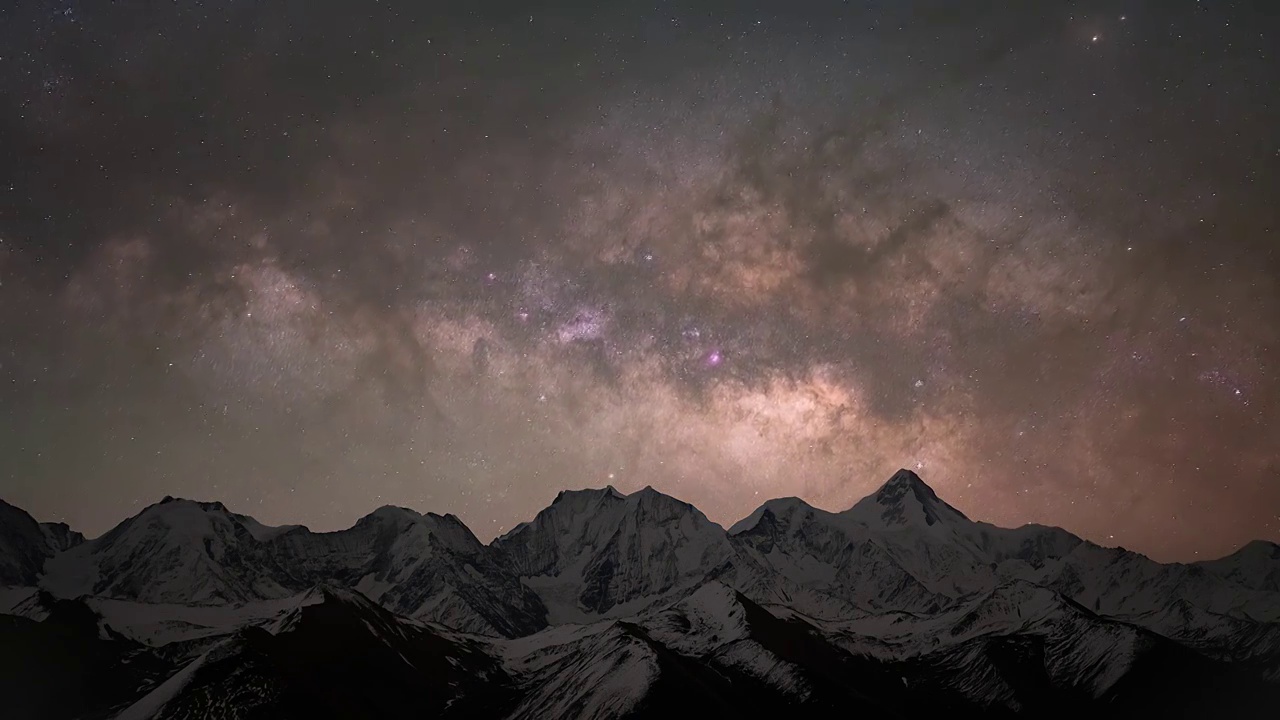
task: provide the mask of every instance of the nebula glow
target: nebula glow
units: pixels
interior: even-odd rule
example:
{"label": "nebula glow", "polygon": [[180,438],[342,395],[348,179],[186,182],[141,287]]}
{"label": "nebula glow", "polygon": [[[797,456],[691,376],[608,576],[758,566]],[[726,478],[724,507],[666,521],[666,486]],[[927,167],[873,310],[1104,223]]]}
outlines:
{"label": "nebula glow", "polygon": [[555,4],[230,2],[163,4],[32,2],[0,12],[0,429],[0,497],[94,535],[165,494],[218,500],[263,520],[337,529],[384,503],[457,514],[484,539],[529,518],[565,487],[650,485],[689,501],[726,526],[770,497],[796,495],[830,510],[850,506],[900,467],[914,467],[942,496],[972,517],[1008,526],[1039,521],[1168,560],[1227,553],[1251,538],[1280,539],[1280,429],[1275,361],[1280,340],[1277,19],[1265,9],[1190,2],[945,2],[620,4],[574,13]]}

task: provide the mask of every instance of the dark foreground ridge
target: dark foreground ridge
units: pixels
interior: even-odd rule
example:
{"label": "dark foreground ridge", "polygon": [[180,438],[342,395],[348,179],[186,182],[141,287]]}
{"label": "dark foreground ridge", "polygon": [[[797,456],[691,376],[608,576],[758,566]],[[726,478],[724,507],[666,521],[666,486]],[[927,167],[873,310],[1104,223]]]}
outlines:
{"label": "dark foreground ridge", "polygon": [[1055,527],[1004,529],[971,520],[940,498],[917,474],[904,470],[851,509],[833,514],[792,498],[771,500],[727,531],[688,504],[649,488],[628,495],[611,488],[563,492],[539,515],[486,545],[454,516],[383,507],[344,531],[315,534],[303,526],[267,527],[218,503],[166,498],[92,541],[0,502],[0,685],[6,718],[379,718],[383,717],[598,718],[703,715],[745,717],[908,717],[946,711],[965,717],[1271,717],[1280,702],[1280,552],[1273,543],[1255,542],[1218,561],[1164,565],[1126,550],[1100,547]]}

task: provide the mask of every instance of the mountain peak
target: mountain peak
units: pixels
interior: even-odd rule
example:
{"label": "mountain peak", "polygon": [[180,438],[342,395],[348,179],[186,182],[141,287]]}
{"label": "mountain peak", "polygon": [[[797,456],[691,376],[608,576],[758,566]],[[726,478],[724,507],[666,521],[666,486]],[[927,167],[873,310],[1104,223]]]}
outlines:
{"label": "mountain peak", "polygon": [[619,495],[630,505],[640,505],[667,504],[696,511],[693,505],[680,499],[662,492],[647,484],[642,488],[628,495]]}
{"label": "mountain peak", "polygon": [[1259,557],[1266,557],[1272,559],[1280,559],[1280,544],[1264,540],[1255,540],[1248,543],[1237,552],[1240,554],[1246,554]]}
{"label": "mountain peak", "polygon": [[[180,602],[212,605],[248,601],[264,597],[283,597],[287,592],[275,579],[282,576],[272,565],[268,555],[259,549],[259,542],[277,529],[264,527],[252,519],[230,512],[221,502],[203,502],[166,496],[165,500],[148,506],[96,539],[81,543],[49,560],[40,584],[60,598],[91,594],[156,603]],[[241,572],[227,572],[228,564],[239,564]]]}
{"label": "mountain peak", "polygon": [[928,526],[942,525],[952,522],[970,522],[965,515],[944,501],[915,473],[906,469],[900,469],[873,494],[865,498],[846,512],[867,524],[894,526]]}
{"label": "mountain peak", "polygon": [[227,513],[228,511],[224,504],[218,501],[206,502],[166,495],[158,502],[143,509],[143,513],[167,506],[179,507],[196,509],[208,512],[214,512]]}
{"label": "mountain peak", "polygon": [[620,492],[612,485],[607,485],[603,488],[587,488],[576,490],[563,490],[558,493],[552,504],[552,506],[566,502],[586,502],[610,499],[624,499],[629,496]]}
{"label": "mountain peak", "polygon": [[391,505],[385,505],[376,509],[366,516],[366,519],[374,519],[388,521],[415,520],[422,516],[412,509]]}
{"label": "mountain peak", "polygon": [[933,493],[933,491],[918,474],[908,469],[902,468],[893,474],[882,486],[878,492],[895,492],[905,490],[915,491],[920,490],[929,493]]}
{"label": "mountain peak", "polygon": [[803,513],[815,510],[811,505],[798,497],[785,497],[768,500],[749,515],[731,526],[728,531],[728,535],[736,535],[755,528],[768,515],[777,519],[790,518],[798,513]]}
{"label": "mountain peak", "polygon": [[640,607],[627,605],[634,601],[649,604],[704,577],[708,568],[719,567],[730,552],[724,531],[693,506],[649,486],[625,496],[612,487],[561,492],[550,506],[491,544],[511,560],[513,567],[541,597],[553,622],[581,622],[624,606],[630,613]]}
{"label": "mountain peak", "polygon": [[0,587],[7,585],[33,585],[41,573],[46,560],[58,553],[82,542],[84,537],[63,524],[39,523],[24,510],[0,500]]}

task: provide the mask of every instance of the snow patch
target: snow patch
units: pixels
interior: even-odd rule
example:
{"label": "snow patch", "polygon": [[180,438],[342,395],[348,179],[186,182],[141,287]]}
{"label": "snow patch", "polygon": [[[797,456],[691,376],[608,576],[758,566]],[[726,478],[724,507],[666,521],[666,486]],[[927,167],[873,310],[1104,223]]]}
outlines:
{"label": "snow patch", "polygon": [[132,705],[116,716],[116,720],[150,720],[163,710],[164,706],[176,698],[191,681],[213,649],[210,649],[188,664],[181,670]]}

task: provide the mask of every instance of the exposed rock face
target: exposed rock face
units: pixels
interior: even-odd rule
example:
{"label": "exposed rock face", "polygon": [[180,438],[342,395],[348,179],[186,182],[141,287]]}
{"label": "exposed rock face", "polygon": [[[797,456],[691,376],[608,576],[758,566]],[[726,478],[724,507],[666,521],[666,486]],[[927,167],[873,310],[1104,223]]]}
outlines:
{"label": "exposed rock face", "polygon": [[532,521],[524,524],[494,542],[494,547],[510,558],[514,570],[538,591],[554,616],[565,619],[615,615],[635,612],[674,593],[688,591],[729,562],[735,553],[724,531],[692,506],[648,488],[626,496],[612,489],[564,492]]}
{"label": "exposed rock face", "polygon": [[0,586],[27,586],[34,585],[43,572],[46,561],[61,552],[73,548],[84,541],[84,537],[61,523],[39,523],[23,510],[0,500]]}

